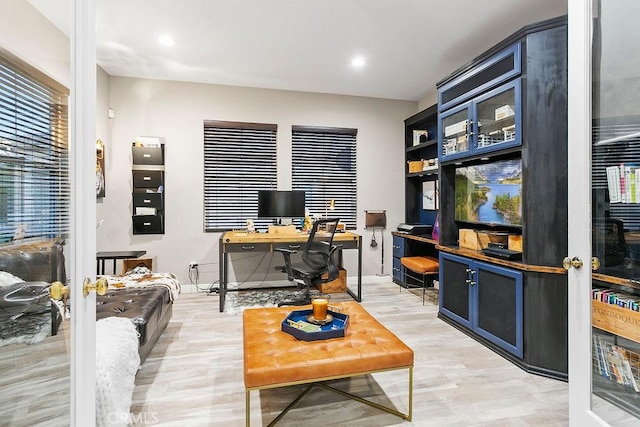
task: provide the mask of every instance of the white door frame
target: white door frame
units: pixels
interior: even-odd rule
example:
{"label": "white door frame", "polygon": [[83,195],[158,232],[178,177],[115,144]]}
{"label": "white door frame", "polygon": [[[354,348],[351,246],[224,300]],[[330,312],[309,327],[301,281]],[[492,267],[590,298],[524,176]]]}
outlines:
{"label": "white door frame", "polygon": [[592,388],[591,347],[591,288],[592,284],[591,267],[591,231],[592,227],[591,208],[591,152],[592,130],[591,124],[592,82],[592,33],[593,6],[591,0],[569,0],[568,5],[568,189],[568,254],[569,258],[578,257],[584,262],[581,269],[570,268],[568,272],[568,297],[569,417],[571,426],[589,426],[608,425],[591,410]]}
{"label": "white door frame", "polygon": [[95,313],[96,301],[95,292],[91,292],[87,298],[83,296],[82,284],[85,277],[90,277],[95,283],[96,247],[95,218],[96,214],[95,186],[96,92],[95,13],[95,0],[73,0],[73,12],[71,42],[72,86],[70,100],[70,181],[72,188],[70,228],[71,311],[72,315],[71,326],[71,426],[90,427],[95,425],[95,353]]}

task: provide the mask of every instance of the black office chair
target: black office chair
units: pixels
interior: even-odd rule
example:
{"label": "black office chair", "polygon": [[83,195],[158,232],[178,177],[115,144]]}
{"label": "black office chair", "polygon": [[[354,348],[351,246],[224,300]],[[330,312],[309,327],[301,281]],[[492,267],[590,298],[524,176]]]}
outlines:
{"label": "black office chair", "polygon": [[299,300],[279,302],[278,306],[289,305],[305,305],[311,303],[310,287],[335,280],[339,274],[339,269],[334,261],[333,256],[337,248],[332,242],[339,218],[315,220],[302,253],[302,262],[291,263],[291,255],[299,251],[285,248],[276,248],[275,250],[280,252],[284,255],[285,266],[277,266],[277,270],[287,273],[289,281],[295,282],[304,289],[303,295]]}

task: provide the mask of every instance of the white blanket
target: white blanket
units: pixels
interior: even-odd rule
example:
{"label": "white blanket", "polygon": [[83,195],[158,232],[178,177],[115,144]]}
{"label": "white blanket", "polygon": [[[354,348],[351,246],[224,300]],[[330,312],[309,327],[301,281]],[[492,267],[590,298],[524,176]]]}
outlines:
{"label": "white blanket", "polygon": [[96,426],[123,427],[129,425],[131,420],[130,410],[135,382],[135,376],[140,363],[138,351],[138,334],[134,324],[129,318],[109,317],[96,321]]}
{"label": "white blanket", "polygon": [[161,286],[167,288],[171,293],[172,302],[176,300],[181,291],[181,286],[179,281],[173,273],[154,273],[145,268],[137,268],[124,275],[109,275],[101,276],[107,279],[110,289],[116,289],[120,288]]}

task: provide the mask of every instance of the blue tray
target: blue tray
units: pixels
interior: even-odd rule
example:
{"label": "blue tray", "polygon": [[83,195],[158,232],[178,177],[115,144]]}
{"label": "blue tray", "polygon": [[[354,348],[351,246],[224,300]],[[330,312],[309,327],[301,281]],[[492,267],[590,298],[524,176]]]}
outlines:
{"label": "blue tray", "polygon": [[289,325],[289,320],[296,322],[301,320],[306,322],[308,316],[312,313],[312,309],[301,310],[293,311],[283,320],[281,330],[291,335],[300,340],[309,341],[321,340],[326,339],[344,337],[347,329],[349,316],[347,314],[330,311],[328,313],[332,315],[333,319],[331,322],[321,326],[319,331],[313,332],[308,332],[301,330]]}

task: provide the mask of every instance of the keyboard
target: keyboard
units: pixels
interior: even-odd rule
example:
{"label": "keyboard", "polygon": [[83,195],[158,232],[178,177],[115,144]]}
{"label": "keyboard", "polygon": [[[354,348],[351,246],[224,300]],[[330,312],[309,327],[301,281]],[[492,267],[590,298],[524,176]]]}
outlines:
{"label": "keyboard", "polygon": [[515,251],[504,248],[494,247],[488,247],[484,249],[483,248],[482,253],[487,256],[498,258],[506,260],[511,260],[513,261],[522,259],[522,252]]}

